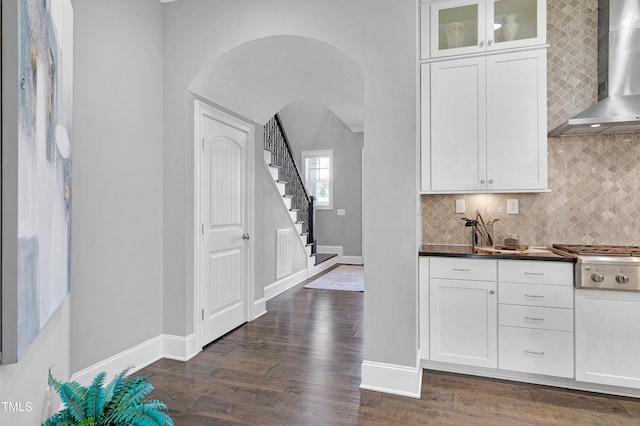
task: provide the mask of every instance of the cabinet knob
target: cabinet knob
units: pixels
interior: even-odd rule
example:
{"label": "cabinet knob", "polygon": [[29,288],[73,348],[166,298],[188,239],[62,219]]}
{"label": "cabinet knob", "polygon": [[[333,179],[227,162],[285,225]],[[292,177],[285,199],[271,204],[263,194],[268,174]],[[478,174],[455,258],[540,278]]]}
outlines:
{"label": "cabinet knob", "polygon": [[494,41],[490,39],[490,40],[487,41],[487,45],[490,46],[491,46],[493,42]]}
{"label": "cabinet knob", "polygon": [[480,182],[482,184],[483,184],[487,181],[485,179],[481,179]]}
{"label": "cabinet knob", "polygon": [[488,183],[489,181],[489,185],[490,184],[494,183],[494,180],[493,179],[489,179]]}
{"label": "cabinet knob", "polygon": [[479,47],[484,47],[485,41],[483,40],[482,39],[479,43]]}
{"label": "cabinet knob", "polygon": [[493,295],[494,294],[497,292],[494,290],[490,290],[489,293]]}

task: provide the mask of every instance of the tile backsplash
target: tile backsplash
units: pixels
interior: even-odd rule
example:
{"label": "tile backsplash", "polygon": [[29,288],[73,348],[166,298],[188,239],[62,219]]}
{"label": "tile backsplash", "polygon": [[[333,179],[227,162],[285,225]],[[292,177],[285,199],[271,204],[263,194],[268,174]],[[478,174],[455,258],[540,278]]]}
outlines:
{"label": "tile backsplash", "polygon": [[[474,217],[476,209],[480,211],[485,221],[496,218],[500,219],[494,226],[494,240],[501,243],[508,234],[518,234],[521,243],[537,246],[547,246],[553,243],[640,245],[640,134],[636,134],[548,138],[549,193],[535,194],[484,194],[422,195],[422,242],[433,244],[469,244],[471,230],[463,224],[462,217]],[[565,120],[586,108],[597,99],[597,0],[577,1],[548,1],[547,19],[548,63],[548,128],[552,129]],[[506,199],[518,198],[520,205],[520,215],[506,215]],[[466,199],[466,214],[454,214],[455,199]]]}

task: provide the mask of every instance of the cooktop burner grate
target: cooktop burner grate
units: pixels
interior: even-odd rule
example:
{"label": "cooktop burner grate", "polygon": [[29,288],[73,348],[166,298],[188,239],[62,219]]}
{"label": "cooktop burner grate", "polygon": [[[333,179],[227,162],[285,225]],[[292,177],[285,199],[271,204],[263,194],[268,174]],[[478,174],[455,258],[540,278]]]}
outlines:
{"label": "cooktop burner grate", "polygon": [[612,256],[640,256],[640,246],[620,246],[598,245],[583,245],[561,244],[553,244],[552,248],[576,255],[589,255]]}

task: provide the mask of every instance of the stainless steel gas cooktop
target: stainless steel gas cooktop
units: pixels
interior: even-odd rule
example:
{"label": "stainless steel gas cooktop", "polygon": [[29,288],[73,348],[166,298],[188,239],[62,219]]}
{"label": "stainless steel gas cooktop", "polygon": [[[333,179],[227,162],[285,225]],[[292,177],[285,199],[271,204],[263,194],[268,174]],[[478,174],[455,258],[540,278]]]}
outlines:
{"label": "stainless steel gas cooktop", "polygon": [[552,248],[556,253],[577,258],[575,273],[575,287],[580,288],[625,291],[640,291],[640,246],[581,245],[561,244],[554,244]]}

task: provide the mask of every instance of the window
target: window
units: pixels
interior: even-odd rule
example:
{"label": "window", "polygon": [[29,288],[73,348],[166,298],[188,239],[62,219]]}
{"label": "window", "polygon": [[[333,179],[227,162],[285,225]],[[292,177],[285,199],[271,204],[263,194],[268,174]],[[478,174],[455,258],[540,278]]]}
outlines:
{"label": "window", "polygon": [[305,183],[308,194],[315,197],[315,206],[320,209],[332,209],[333,183],[333,175],[332,164],[333,166],[332,150],[325,150],[321,151],[306,151],[302,152],[302,158],[304,167]]}

